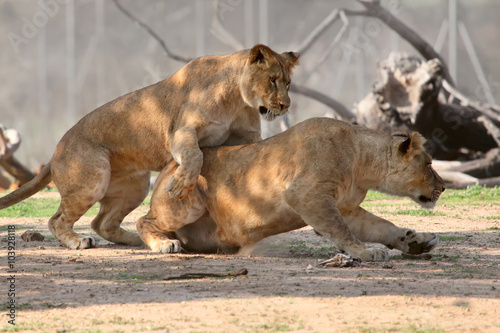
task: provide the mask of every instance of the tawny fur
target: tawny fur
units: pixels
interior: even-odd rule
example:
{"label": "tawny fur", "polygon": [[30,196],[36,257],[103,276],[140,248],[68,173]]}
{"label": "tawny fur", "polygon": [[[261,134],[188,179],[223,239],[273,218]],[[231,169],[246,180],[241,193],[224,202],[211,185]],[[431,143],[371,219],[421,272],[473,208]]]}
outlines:
{"label": "tawny fur", "polygon": [[178,252],[182,248],[195,252],[236,252],[242,247],[254,244],[266,237],[311,225],[316,232],[329,239],[341,250],[363,260],[387,260],[387,248],[369,246],[364,242],[377,243],[409,253],[429,252],[438,242],[437,236],[398,227],[388,221],[371,214],[359,206],[369,189],[411,198],[425,207],[432,208],[444,189],[444,183],[431,166],[431,158],[423,149],[424,139],[416,132],[407,137],[392,136],[332,119],[318,118],[307,120],[276,136],[250,145],[204,149],[204,164],[195,190],[182,200],[173,200],[163,191],[166,183],[176,168],[175,161],[162,171],[155,185],[149,213],[137,221],[139,234],[145,243],[156,252]]}
{"label": "tawny fur", "polygon": [[96,246],[93,237],[83,237],[73,232],[73,225],[96,201],[101,203],[100,212],[92,222],[92,228],[102,237],[112,242],[134,245],[142,244],[138,235],[121,229],[120,225],[124,217],[141,203],[149,191],[150,170],[159,171],[173,160],[179,165],[171,176],[168,185],[168,195],[179,198],[186,196],[194,187],[203,162],[201,147],[257,142],[260,138],[260,113],[270,119],[286,112],[290,104],[288,93],[291,70],[298,60],[298,54],[292,52],[276,53],[264,45],[258,45],[253,48],[227,55],[203,57],[191,61],[168,79],[123,96],[100,107],[84,117],[64,135],[59,143],[51,160],[36,178],[18,190],[0,199],[0,209],[10,206],[36,193],[53,179],[61,195],[61,204],[57,212],[49,221],[49,228],[56,238],[69,247],[75,249]]}

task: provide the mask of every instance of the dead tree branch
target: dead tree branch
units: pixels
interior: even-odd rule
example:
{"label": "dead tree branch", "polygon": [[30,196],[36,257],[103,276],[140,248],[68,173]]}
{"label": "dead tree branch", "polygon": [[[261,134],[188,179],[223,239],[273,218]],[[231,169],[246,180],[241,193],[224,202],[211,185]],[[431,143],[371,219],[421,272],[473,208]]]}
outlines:
{"label": "dead tree branch", "polygon": [[356,115],[350,110],[341,103],[334,99],[322,93],[317,91],[300,85],[292,84],[290,87],[290,91],[296,93],[301,94],[308,97],[313,99],[331,108],[344,119],[349,121],[355,119]]}
{"label": "dead tree branch", "polygon": [[219,8],[220,8],[219,4],[219,0],[214,0],[214,13],[212,21],[212,26],[210,32],[218,39],[235,50],[240,50],[244,49],[244,46],[230,33],[224,28],[222,24],[221,19]]}
{"label": "dead tree branch", "polygon": [[[439,59],[443,67],[443,75],[445,80],[449,82],[451,86],[455,86],[453,79],[452,79],[445,61],[438,52],[436,52],[432,46],[427,42],[417,33],[400,20],[391,14],[391,12],[381,6],[379,0],[358,0],[367,10],[368,15],[377,18],[386,24],[390,28],[407,41],[427,60],[435,59],[435,58]],[[352,10],[349,14],[355,14]]]}
{"label": "dead tree branch", "polygon": [[469,161],[465,161],[455,166],[451,166],[447,169],[448,171],[459,172],[478,178],[484,178],[495,177],[500,174],[500,148],[496,148],[489,151],[484,158],[477,159]]}
{"label": "dead tree branch", "polygon": [[[290,91],[313,99],[329,107],[337,114],[346,120],[350,120],[355,118],[355,116],[352,112],[340,102],[316,90],[295,84],[290,87]],[[334,10],[321,24],[315,29],[314,29],[304,41],[299,48],[299,53],[301,54],[307,50],[331,24],[333,24],[337,18],[341,18],[345,25],[347,21],[342,11]],[[226,44],[232,46],[234,50],[240,49],[239,44],[234,36],[223,27],[220,21],[220,16],[219,11],[218,0],[215,0],[215,7],[214,22],[215,20],[217,30],[220,34],[220,36],[225,36],[229,42],[226,41]],[[345,28],[340,31],[344,32]]]}
{"label": "dead tree branch", "polygon": [[[335,112],[347,120],[354,118],[353,113],[341,103],[321,93],[309,88],[295,85],[292,91],[310,98],[314,99],[323,104],[331,108]],[[164,41],[154,30],[135,16],[121,5],[118,0],[113,0],[118,9],[133,21],[148,32],[160,45],[164,51],[167,57],[179,61],[186,63],[193,59],[181,56],[173,53],[169,50]],[[219,8],[217,0],[215,2],[215,16],[212,22],[214,36],[221,40],[236,50],[244,48],[222,25],[218,11]],[[323,28],[321,31],[316,33],[319,36],[324,30]],[[317,38],[313,36],[312,38],[316,40]]]}
{"label": "dead tree branch", "polygon": [[478,121],[482,123],[486,129],[489,135],[493,138],[499,148],[500,146],[500,129],[487,117],[483,115],[478,118]]}
{"label": "dead tree branch", "polygon": [[140,20],[136,17],[130,12],[121,5],[118,0],[113,0],[116,7],[126,16],[148,32],[160,45],[164,51],[167,56],[168,57],[174,60],[186,63],[192,60],[192,58],[181,56],[171,52],[166,45],[163,39],[152,29],[146,24]]}
{"label": "dead tree branch", "polygon": [[0,127],[0,166],[7,172],[15,178],[20,186],[26,183],[36,176],[27,168],[16,159],[10,150],[8,146],[7,140],[4,135],[3,131]]}
{"label": "dead tree branch", "polygon": [[456,100],[462,106],[470,106],[478,110],[483,114],[489,118],[495,121],[500,122],[500,107],[497,105],[492,105],[475,101],[473,101],[466,97],[461,93],[453,87],[446,81],[442,81],[442,88],[449,93],[449,98],[448,103],[454,103]]}
{"label": "dead tree branch", "polygon": [[329,27],[339,18],[340,18],[340,14],[341,10],[335,9],[308,35],[298,48],[298,52],[301,54],[305,53],[310,47],[321,35],[325,30]]}

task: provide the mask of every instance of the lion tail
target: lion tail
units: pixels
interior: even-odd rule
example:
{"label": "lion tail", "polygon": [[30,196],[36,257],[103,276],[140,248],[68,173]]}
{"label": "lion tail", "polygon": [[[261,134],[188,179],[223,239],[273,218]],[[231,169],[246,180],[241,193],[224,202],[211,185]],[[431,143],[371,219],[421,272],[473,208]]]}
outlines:
{"label": "lion tail", "polygon": [[49,184],[52,179],[50,163],[49,163],[42,168],[42,169],[34,178],[16,190],[0,198],[0,210],[8,207],[18,203],[30,197],[41,190]]}

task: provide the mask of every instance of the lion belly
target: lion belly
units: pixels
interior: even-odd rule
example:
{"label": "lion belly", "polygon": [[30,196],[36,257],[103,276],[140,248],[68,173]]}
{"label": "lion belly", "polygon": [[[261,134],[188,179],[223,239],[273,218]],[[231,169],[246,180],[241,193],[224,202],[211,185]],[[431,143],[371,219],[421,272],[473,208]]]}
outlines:
{"label": "lion belly", "polygon": [[216,227],[214,238],[220,248],[236,247],[238,248],[255,243],[267,237],[297,229],[306,225],[297,213],[283,201],[276,201],[274,195],[267,200],[263,199],[251,202],[248,196],[238,198],[232,198],[231,202],[224,200],[218,200],[216,205],[208,208],[209,213],[213,220]]}

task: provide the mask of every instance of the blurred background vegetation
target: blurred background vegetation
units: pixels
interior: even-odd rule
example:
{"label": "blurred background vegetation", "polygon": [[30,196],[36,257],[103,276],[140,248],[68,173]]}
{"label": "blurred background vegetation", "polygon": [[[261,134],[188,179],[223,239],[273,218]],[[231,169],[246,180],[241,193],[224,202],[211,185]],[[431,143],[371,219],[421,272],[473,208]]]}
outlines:
{"label": "blurred background vegetation", "polygon": [[[32,170],[49,160],[60,137],[83,116],[97,107],[124,94],[167,78],[185,64],[168,58],[156,40],[122,13],[111,0],[0,0],[0,99],[0,123],[21,133],[23,141],[15,156]],[[387,0],[380,3],[418,33],[441,53],[447,61],[458,89],[472,99],[491,103],[500,101],[500,20],[500,2],[493,0],[427,0],[423,1]],[[393,49],[418,54],[409,44],[374,17],[348,17],[348,26],[339,20],[327,29],[304,53],[293,77],[294,82],[316,90],[338,100],[350,108],[367,94],[376,78],[376,62],[386,58]],[[335,8],[362,9],[360,4],[354,1],[308,0],[220,0],[218,4],[220,22],[242,47],[248,48],[257,43],[266,43],[278,52],[296,50],[311,33]],[[187,57],[234,52],[234,47],[225,42],[213,25],[215,6],[212,0],[119,0],[121,4],[158,33],[172,52]],[[330,115],[333,111],[322,104],[294,93],[289,118],[291,125],[308,117]],[[474,66],[464,33],[464,28],[473,46],[491,93],[487,94]],[[272,124],[263,135],[268,136],[280,130]],[[454,25],[460,29],[448,29]],[[332,44],[338,35],[340,40]]]}

